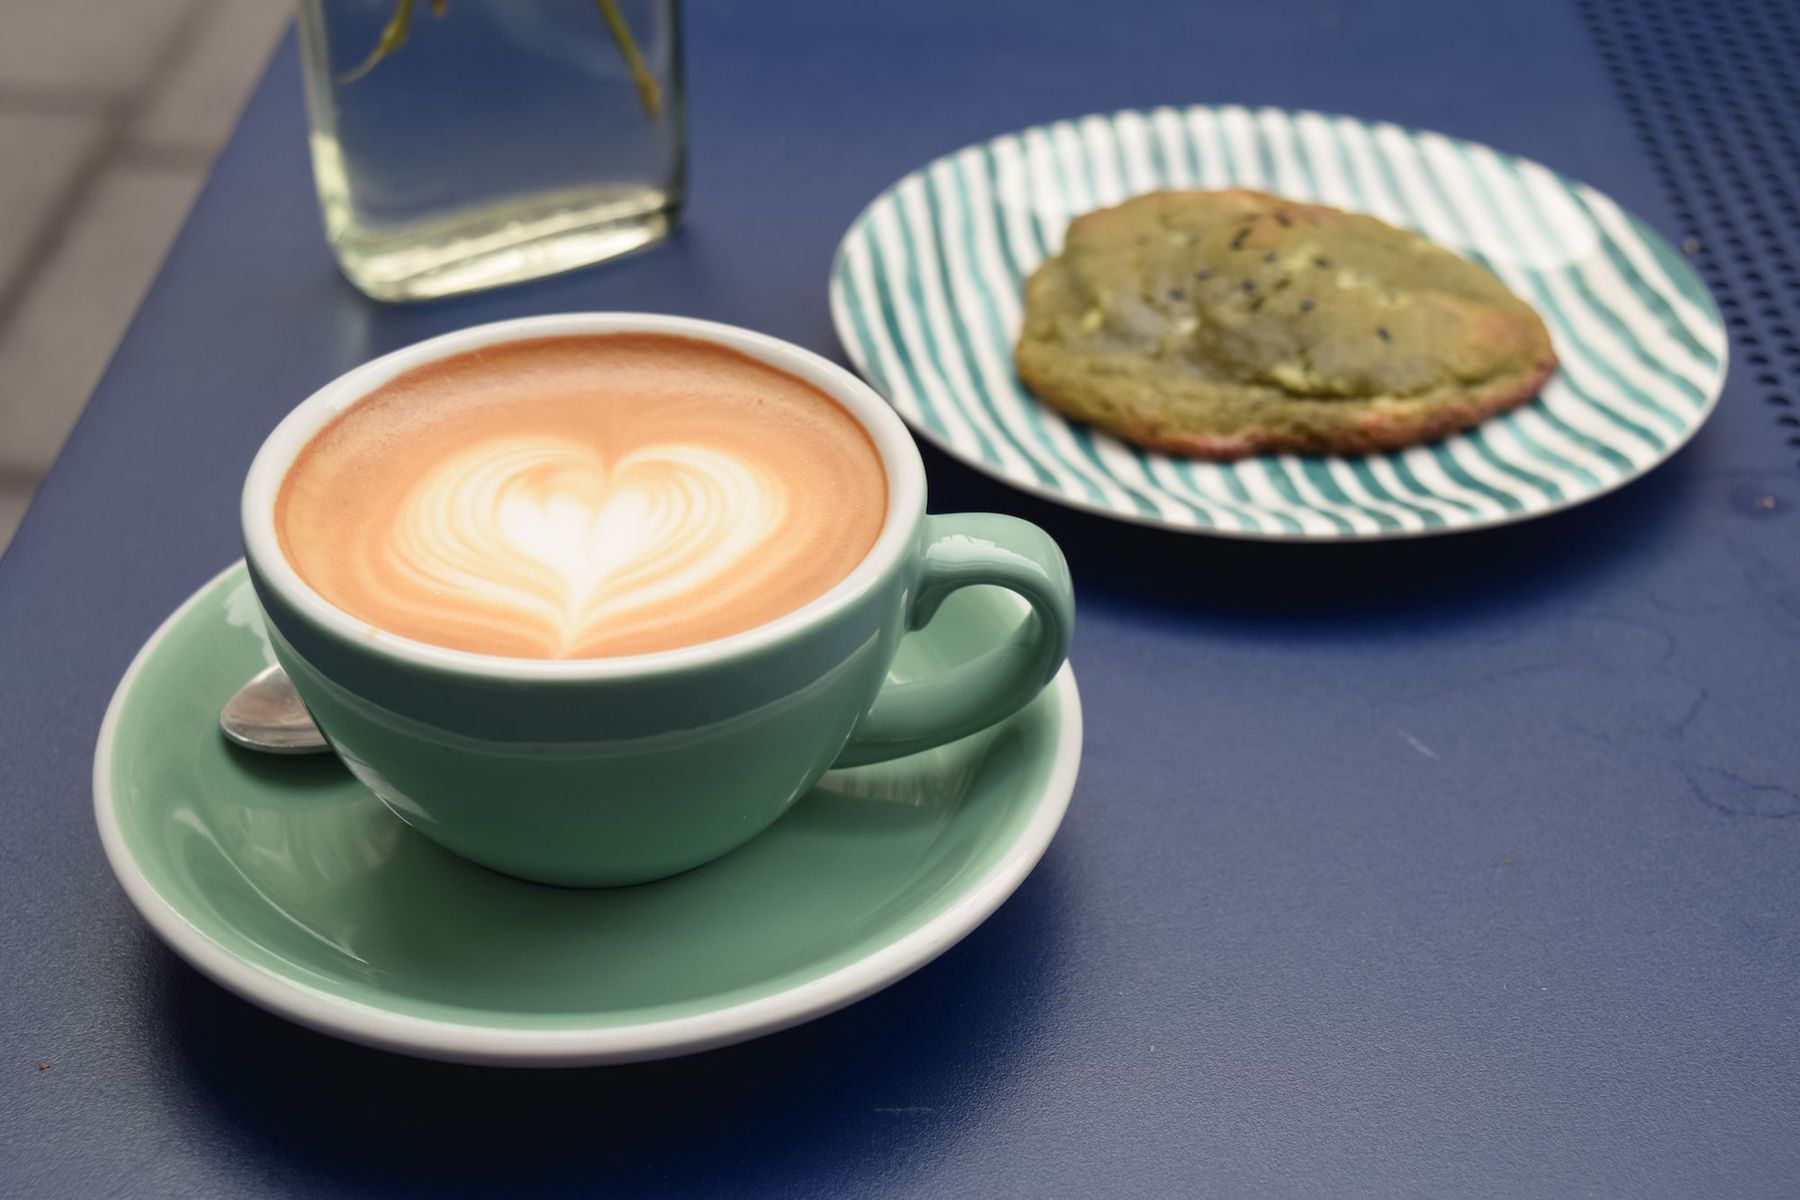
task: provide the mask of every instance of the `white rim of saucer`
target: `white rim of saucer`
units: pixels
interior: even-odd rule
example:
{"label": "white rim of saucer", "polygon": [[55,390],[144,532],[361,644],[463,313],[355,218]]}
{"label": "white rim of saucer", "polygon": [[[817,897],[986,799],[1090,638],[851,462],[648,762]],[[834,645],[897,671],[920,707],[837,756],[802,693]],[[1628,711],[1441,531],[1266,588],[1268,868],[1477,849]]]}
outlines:
{"label": "white rim of saucer", "polygon": [[[467,676],[532,681],[578,681],[622,678],[703,667],[781,642],[871,590],[907,550],[925,511],[926,484],[922,461],[905,423],[885,400],[854,373],[803,347],[738,326],[669,314],[596,312],[538,315],[472,326],[402,347],[345,372],[304,399],[274,427],[254,456],[241,494],[240,520],[245,548],[263,580],[306,617],[343,638],[401,662]],[[315,434],[333,418],[390,379],[416,367],[486,345],[544,337],[646,333],[694,338],[730,349],[788,373],[816,387],[840,404],[870,436],[882,461],[888,489],[888,508],[877,538],[863,559],[834,587],[800,607],[742,633],[677,649],[601,659],[558,660],[487,655],[437,646],[382,630],[335,606],[302,579],[281,553],[274,520],[275,500],[290,465]]]}
{"label": "white rim of saucer", "polygon": [[248,1001],[306,1027],[364,1045],[430,1059],[473,1064],[543,1067],[589,1066],[651,1060],[717,1048],[783,1030],[850,1005],[894,983],[941,955],[991,916],[1039,862],[1065,816],[1077,777],[1083,733],[1081,708],[1073,671],[1066,662],[1052,683],[1061,705],[1052,768],[1027,823],[999,860],[945,910],[908,934],[839,969],[768,996],[697,1015],[629,1025],[585,1029],[517,1030],[414,1017],[334,995],[243,960],[195,926],[149,882],[123,839],[112,784],[113,748],[125,701],[145,666],[171,629],[229,576],[245,568],[241,560],[212,577],[163,621],[132,660],[111,697],[97,740],[93,776],[96,819],[106,858],[132,904],[162,939],[196,969]]}

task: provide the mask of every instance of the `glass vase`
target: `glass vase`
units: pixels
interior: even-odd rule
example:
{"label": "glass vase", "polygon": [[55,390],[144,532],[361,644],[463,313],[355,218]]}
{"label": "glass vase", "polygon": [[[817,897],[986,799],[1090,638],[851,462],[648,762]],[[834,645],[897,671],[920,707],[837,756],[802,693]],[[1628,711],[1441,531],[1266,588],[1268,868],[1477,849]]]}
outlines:
{"label": "glass vase", "polygon": [[366,294],[382,300],[425,299],[513,283],[608,259],[664,238],[677,220],[683,200],[686,151],[678,0],[301,0],[299,22],[310,118],[311,153],[326,235],[344,274]]}

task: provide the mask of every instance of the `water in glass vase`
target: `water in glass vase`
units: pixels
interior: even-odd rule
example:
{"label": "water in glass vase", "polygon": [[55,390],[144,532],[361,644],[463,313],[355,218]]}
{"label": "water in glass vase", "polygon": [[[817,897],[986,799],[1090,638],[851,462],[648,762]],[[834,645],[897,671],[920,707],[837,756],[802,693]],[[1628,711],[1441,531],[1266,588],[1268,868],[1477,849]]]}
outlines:
{"label": "water in glass vase", "polygon": [[[428,6],[393,0],[305,0],[300,21],[311,122],[311,150],[326,232],[343,272],[365,293],[386,300],[424,299],[505,284],[594,263],[666,236],[682,203],[685,157],[678,0],[618,0],[606,7],[589,0],[449,0]],[[368,62],[399,13],[405,41]],[[628,29],[636,71],[609,16]]]}

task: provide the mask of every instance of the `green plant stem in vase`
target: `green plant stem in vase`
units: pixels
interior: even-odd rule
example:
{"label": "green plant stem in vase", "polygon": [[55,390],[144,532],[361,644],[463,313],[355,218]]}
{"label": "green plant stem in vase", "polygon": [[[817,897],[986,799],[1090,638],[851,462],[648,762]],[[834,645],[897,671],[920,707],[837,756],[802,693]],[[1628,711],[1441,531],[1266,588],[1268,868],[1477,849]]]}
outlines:
{"label": "green plant stem in vase", "polygon": [[[645,61],[615,0],[595,0],[596,5],[613,39],[630,71],[644,109],[651,119],[656,119],[661,107],[661,88]],[[409,34],[414,0],[399,0],[376,45],[362,64],[343,78],[342,82],[351,82],[367,74],[377,63],[404,45]],[[433,17],[443,17],[447,11],[448,0],[429,0]]]}
{"label": "green plant stem in vase", "polygon": [[315,172],[328,239],[344,272],[360,289],[380,299],[419,299],[511,283],[612,257],[666,236],[679,214],[686,178],[678,0],[427,0],[302,0],[301,20]]}

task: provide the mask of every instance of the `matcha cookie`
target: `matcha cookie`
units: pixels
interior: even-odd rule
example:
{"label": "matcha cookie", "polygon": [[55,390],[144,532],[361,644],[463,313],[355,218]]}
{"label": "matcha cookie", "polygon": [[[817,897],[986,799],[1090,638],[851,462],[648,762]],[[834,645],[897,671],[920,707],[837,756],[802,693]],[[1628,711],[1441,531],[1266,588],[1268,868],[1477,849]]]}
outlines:
{"label": "matcha cookie", "polygon": [[1538,315],[1489,272],[1426,240],[1373,218],[1250,191],[1158,191],[1073,221],[1061,254],[1045,262],[1027,283],[1024,325],[1017,348],[1018,374],[1034,394],[1065,413],[1150,448],[1220,461],[1268,452],[1349,453],[1394,449],[1445,436],[1529,401],[1558,365],[1546,329]]}

